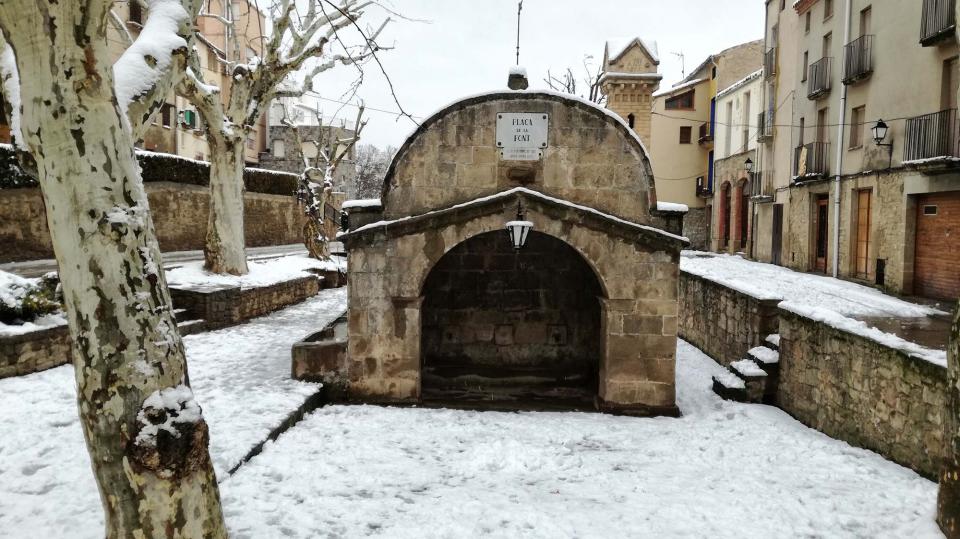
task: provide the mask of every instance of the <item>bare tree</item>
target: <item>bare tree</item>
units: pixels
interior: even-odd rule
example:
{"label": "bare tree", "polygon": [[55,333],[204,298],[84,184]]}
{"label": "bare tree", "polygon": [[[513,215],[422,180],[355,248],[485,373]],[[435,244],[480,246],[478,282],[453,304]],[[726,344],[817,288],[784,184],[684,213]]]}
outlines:
{"label": "bare tree", "polygon": [[[373,2],[356,0],[342,0],[338,6],[327,0],[275,0],[269,7],[269,30],[263,38],[262,56],[243,61],[229,56],[223,60],[232,77],[229,95],[224,99],[219,88],[205,84],[195,51],[178,91],[194,104],[208,127],[206,134],[211,153],[210,187],[211,197],[205,248],[205,268],[216,273],[244,274],[248,272],[244,248],[243,193],[244,143],[262,114],[263,108],[275,98],[302,94],[312,90],[314,77],[339,65],[358,65],[381,49],[375,41],[390,19],[384,20],[377,28],[362,32],[356,22]],[[296,90],[281,90],[281,82],[302,68],[307,69],[304,85]],[[201,13],[220,21],[227,30],[226,34],[236,40],[235,21],[229,16]],[[341,38],[348,28],[360,34],[360,45],[347,46]],[[235,40],[228,50],[239,47]]]}
{"label": "bare tree", "polygon": [[377,198],[381,196],[384,179],[393,157],[398,149],[390,146],[382,150],[373,145],[365,144],[357,147],[355,159],[356,174],[355,183],[358,198]]}
{"label": "bare tree", "polygon": [[291,123],[286,123],[293,131],[297,148],[303,160],[304,171],[298,183],[297,200],[303,206],[307,219],[303,229],[304,243],[311,257],[322,260],[330,260],[329,241],[336,233],[337,221],[326,216],[326,209],[333,187],[333,179],[337,169],[359,140],[366,123],[363,119],[364,107],[361,103],[359,107],[352,134],[344,138],[337,135],[347,130],[344,123],[338,131],[333,125],[324,126],[321,112],[316,112],[318,127],[315,131],[316,135],[310,142],[315,148],[316,161],[312,164],[306,154],[302,151],[304,141],[300,130]]}
{"label": "bare tree", "polygon": [[593,55],[585,55],[582,62],[583,73],[580,80],[583,84],[582,88],[586,88],[586,93],[578,92],[578,80],[571,68],[567,68],[559,75],[554,75],[549,69],[544,81],[551,90],[575,95],[602,106],[606,101],[606,97],[601,91],[601,80],[604,72],[601,65],[593,66]]}
{"label": "bare tree", "polygon": [[208,454],[208,429],[189,387],[184,349],[174,319],[146,194],[134,154],[134,145],[184,70],[188,38],[199,4],[196,0],[149,0],[148,19],[138,36],[115,63],[106,38],[113,0],[38,2],[31,0],[5,0],[0,3],[0,64],[14,139],[25,167],[36,173],[47,209],[47,222],[59,266],[72,341],[80,419],[105,513],[106,537],[226,537],[215,475]]}

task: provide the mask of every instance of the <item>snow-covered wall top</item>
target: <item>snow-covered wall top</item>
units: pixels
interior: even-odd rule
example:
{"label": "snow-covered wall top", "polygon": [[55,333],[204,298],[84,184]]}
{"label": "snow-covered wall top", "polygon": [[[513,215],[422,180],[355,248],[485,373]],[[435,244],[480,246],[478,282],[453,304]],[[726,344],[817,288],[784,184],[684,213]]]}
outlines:
{"label": "snow-covered wall top", "polygon": [[[656,195],[648,153],[636,133],[617,115],[595,104],[570,95],[544,90],[498,91],[471,96],[446,106],[426,119],[409,137],[397,153],[386,176],[382,196],[385,219],[394,219],[448,207],[520,185],[569,202],[588,206],[635,223],[651,224],[651,209],[656,207]],[[504,113],[541,113],[547,117],[547,144],[539,159],[530,161],[505,160],[496,146],[498,116]]]}

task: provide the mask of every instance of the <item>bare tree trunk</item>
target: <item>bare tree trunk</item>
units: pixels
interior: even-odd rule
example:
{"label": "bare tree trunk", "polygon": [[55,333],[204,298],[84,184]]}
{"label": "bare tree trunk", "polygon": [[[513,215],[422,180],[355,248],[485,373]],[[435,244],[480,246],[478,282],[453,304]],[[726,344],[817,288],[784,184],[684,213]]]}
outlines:
{"label": "bare tree trunk", "polygon": [[80,418],[105,512],[107,537],[226,537],[217,484],[207,450],[208,428],[188,386],[184,349],[176,327],[147,200],[134,155],[131,127],[118,106],[105,30],[109,2],[37,2],[5,0],[0,5],[1,48],[12,47],[19,76],[19,124],[23,142],[34,159],[46,207],[48,226],[59,266],[72,339]]}
{"label": "bare tree trunk", "polygon": [[248,272],[245,250],[244,209],[244,136],[228,137],[211,129],[208,138],[211,144],[210,192],[210,203],[205,248],[205,269],[213,273],[243,275]]}
{"label": "bare tree trunk", "polygon": [[949,390],[947,408],[945,416],[946,438],[948,446],[947,457],[940,476],[940,486],[938,500],[938,523],[946,536],[951,539],[960,538],[960,309],[959,307],[953,322],[948,352]]}

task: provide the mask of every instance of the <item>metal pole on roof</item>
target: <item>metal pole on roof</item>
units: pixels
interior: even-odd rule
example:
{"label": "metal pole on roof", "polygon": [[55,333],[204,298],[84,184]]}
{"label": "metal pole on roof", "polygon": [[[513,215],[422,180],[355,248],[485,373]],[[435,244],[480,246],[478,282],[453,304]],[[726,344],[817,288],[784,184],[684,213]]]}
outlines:
{"label": "metal pole on roof", "polygon": [[521,15],[523,0],[520,0],[518,4],[517,28],[516,49],[516,65],[519,66],[520,42],[520,27]]}

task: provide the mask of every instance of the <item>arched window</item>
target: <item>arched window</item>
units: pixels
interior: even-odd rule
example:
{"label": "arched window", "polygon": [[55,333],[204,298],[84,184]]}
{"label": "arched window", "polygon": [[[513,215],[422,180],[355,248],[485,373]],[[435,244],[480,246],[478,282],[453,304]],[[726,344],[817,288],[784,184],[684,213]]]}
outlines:
{"label": "arched window", "polygon": [[629,113],[627,118],[629,127],[632,129],[635,125],[635,116],[633,113]]}

